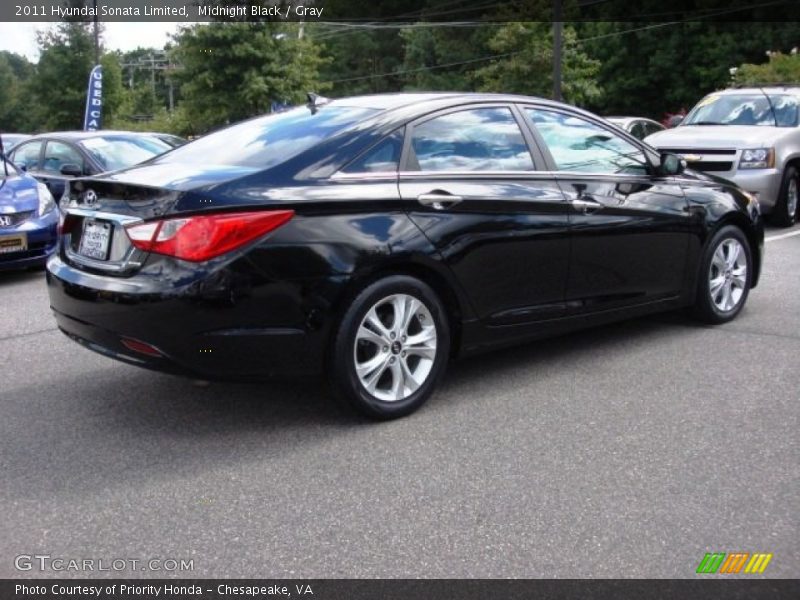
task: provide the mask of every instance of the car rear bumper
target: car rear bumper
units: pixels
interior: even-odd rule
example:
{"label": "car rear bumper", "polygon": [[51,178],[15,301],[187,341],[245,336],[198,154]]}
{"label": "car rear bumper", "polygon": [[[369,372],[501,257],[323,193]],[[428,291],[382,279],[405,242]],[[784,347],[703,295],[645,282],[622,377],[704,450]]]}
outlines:
{"label": "car rear bumper", "polygon": [[138,287],[134,281],[83,272],[65,263],[56,253],[47,262],[47,282],[51,306],[59,328],[67,335],[87,348],[123,362],[150,369],[205,379],[258,379],[315,374],[321,371],[324,346],[321,332],[308,329],[298,317],[298,312],[285,303],[286,298],[269,298],[269,289],[257,300],[265,316],[261,319],[253,319],[253,297],[232,302],[230,290],[215,289],[216,296],[211,298],[194,282],[184,286],[171,285],[158,292],[147,286]]}

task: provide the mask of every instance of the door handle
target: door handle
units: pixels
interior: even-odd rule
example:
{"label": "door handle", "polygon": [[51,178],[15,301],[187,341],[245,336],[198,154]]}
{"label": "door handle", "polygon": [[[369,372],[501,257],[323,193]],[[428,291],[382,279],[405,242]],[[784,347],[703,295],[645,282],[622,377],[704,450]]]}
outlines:
{"label": "door handle", "polygon": [[417,196],[417,201],[424,206],[429,206],[437,210],[441,210],[455,205],[463,201],[463,197],[450,194],[446,192],[431,192],[433,193],[423,194]]}
{"label": "door handle", "polygon": [[604,205],[587,196],[573,199],[571,202],[572,206],[577,210],[585,214],[592,213],[604,207],[602,206]]}

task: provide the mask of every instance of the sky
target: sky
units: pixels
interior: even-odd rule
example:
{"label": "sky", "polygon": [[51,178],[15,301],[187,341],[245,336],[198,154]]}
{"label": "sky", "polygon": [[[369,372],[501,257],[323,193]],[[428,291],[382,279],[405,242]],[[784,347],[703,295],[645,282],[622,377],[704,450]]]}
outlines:
{"label": "sky", "polygon": [[[126,51],[141,47],[152,47],[161,48],[168,40],[168,34],[174,33],[182,23],[176,22],[106,22],[103,39],[106,49]],[[26,56],[31,61],[38,61],[38,53],[36,41],[36,30],[53,27],[56,23],[38,23],[26,22],[20,23],[0,22],[0,50],[5,50]]]}

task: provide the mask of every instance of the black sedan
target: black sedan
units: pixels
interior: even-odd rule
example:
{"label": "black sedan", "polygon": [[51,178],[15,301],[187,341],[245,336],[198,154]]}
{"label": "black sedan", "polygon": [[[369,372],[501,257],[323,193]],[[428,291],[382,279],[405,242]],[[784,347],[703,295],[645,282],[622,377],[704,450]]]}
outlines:
{"label": "black sedan", "polygon": [[40,134],[18,144],[8,156],[16,165],[47,185],[57,202],[64,192],[66,181],[76,177],[98,174],[131,166],[170,150],[173,146],[149,133],[114,131],[76,131]]}
{"label": "black sedan", "polygon": [[737,316],[758,279],[763,253],[763,228],[755,199],[726,181],[689,171],[675,155],[663,155],[590,113],[559,103],[523,96],[442,93],[382,95],[328,101],[312,96],[309,105],[247,121],[209,135],[137,167],[75,182],[71,187],[59,250],[48,261],[47,282],[58,326],[74,340],[95,351],[134,365],[206,379],[243,379],[326,373],[336,396],[373,418],[393,418],[412,412],[429,397],[453,357],[644,314],[687,307],[708,323],[723,323]]}

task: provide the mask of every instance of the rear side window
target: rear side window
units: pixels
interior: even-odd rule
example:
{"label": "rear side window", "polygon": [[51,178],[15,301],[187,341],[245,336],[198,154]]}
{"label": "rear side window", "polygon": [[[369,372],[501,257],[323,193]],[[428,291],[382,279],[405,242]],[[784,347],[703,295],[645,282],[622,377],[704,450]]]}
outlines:
{"label": "rear side window", "polygon": [[410,170],[427,171],[462,171],[469,172],[492,171],[530,171],[535,167],[521,131],[510,109],[506,107],[487,107],[458,111],[433,118],[414,127],[411,142]]}
{"label": "rear side window", "polygon": [[161,164],[178,163],[189,163],[248,167],[260,169],[268,168],[287,161],[343,129],[379,111],[375,109],[331,105],[322,107],[313,112],[306,106],[249,120],[207,135],[177,148],[154,161]]}
{"label": "rear side window", "polygon": [[397,131],[385,138],[343,169],[343,173],[395,172],[398,170],[400,158],[402,150],[403,136],[402,131]]}

